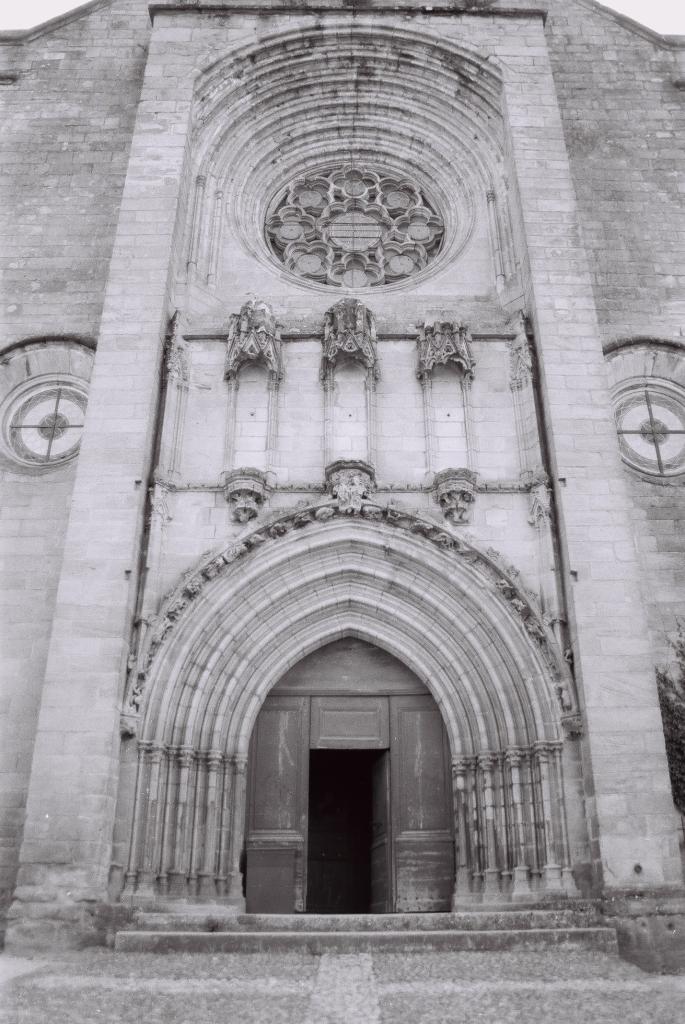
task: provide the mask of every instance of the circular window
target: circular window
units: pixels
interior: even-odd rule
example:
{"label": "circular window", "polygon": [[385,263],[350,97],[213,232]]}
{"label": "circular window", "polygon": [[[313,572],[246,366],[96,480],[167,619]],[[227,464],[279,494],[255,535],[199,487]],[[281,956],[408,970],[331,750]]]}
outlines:
{"label": "circular window", "polygon": [[346,165],[329,169],[310,178],[296,178],[280,196],[266,222],[266,235],[272,252],[287,268],[298,276],[329,285],[359,288],[394,283],[423,270],[441,250],[444,233],[444,223],[434,204],[412,180],[385,175],[377,170]]}
{"label": "circular window", "polygon": [[616,421],[620,447],[623,458],[633,468],[651,475],[666,477],[676,475],[685,471],[685,392],[668,382],[649,379],[640,383],[633,383],[618,395],[616,407]]}
{"label": "circular window", "polygon": [[11,454],[23,464],[34,465],[51,465],[65,462],[77,455],[83,427],[86,404],[86,393],[80,381],[66,378],[34,381],[10,397],[3,420],[4,441]]}

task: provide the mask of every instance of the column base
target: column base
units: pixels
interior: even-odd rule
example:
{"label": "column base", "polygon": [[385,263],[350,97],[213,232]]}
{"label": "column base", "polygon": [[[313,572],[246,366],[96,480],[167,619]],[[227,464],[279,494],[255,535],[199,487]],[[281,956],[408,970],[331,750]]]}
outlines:
{"label": "column base", "polygon": [[555,895],[565,894],[566,891],[562,883],[562,871],[560,865],[552,864],[545,864],[542,875],[543,892],[546,894]]}
{"label": "column base", "polygon": [[510,892],[511,900],[515,902],[518,901],[522,902],[531,900],[530,874],[528,866],[522,865],[514,868],[512,875],[512,884]]}
{"label": "column base", "polygon": [[482,902],[500,902],[502,898],[499,869],[486,869],[483,873],[483,877]]}

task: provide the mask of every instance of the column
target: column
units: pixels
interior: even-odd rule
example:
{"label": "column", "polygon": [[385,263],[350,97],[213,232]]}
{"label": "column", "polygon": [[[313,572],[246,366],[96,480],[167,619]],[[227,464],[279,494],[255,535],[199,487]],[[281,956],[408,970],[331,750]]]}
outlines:
{"label": "column", "polygon": [[554,826],[552,800],[552,790],[550,776],[552,753],[551,744],[544,742],[539,742],[534,745],[534,757],[539,775],[541,802],[542,829],[544,840],[543,889],[547,892],[557,893],[562,891],[561,878],[561,867],[557,853],[557,845]]}
{"label": "column", "polygon": [[422,390],[422,397],[424,424],[426,472],[432,473],[434,462],[434,434],[433,419],[432,396],[432,375],[428,372],[418,374]]}
{"label": "column", "polygon": [[240,909],[244,909],[245,902],[243,894],[241,866],[241,859],[244,841],[247,773],[247,757],[243,755],[237,755],[232,758],[233,775],[230,843],[231,847],[230,862],[230,875],[228,887],[228,897],[230,903]]}
{"label": "column", "polygon": [[217,896],[216,885],[217,863],[217,844],[220,808],[219,803],[221,794],[218,790],[218,780],[223,761],[223,755],[220,751],[210,750],[206,756],[207,767],[206,810],[204,825],[204,861],[199,877],[199,896],[204,899],[213,899]]}
{"label": "column", "polygon": [[452,761],[453,801],[455,821],[455,885],[452,902],[453,910],[457,907],[460,899],[465,895],[470,895],[470,878],[467,821],[467,801],[466,786],[468,767],[468,759],[458,758]]}
{"label": "column", "polygon": [[481,772],[483,792],[482,796],[483,804],[485,840],[485,865],[483,891],[483,900],[498,899],[500,895],[500,873],[497,863],[497,857],[493,779],[493,773],[496,763],[495,755],[486,753],[478,756],[478,762]]}
{"label": "column", "polygon": [[530,898],[529,866],[526,862],[526,843],[523,801],[520,772],[522,757],[522,752],[517,748],[509,748],[504,755],[509,767],[511,791],[512,825],[511,845],[514,863],[512,878],[511,900],[526,900]]}

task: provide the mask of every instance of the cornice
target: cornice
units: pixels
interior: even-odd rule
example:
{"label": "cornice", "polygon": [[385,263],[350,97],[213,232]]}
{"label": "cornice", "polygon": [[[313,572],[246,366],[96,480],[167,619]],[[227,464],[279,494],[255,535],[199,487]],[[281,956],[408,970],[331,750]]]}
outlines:
{"label": "cornice", "polygon": [[261,17],[281,17],[285,14],[292,15],[309,15],[339,17],[346,15],[354,17],[365,15],[376,17],[393,17],[399,15],[406,17],[434,17],[439,18],[464,16],[529,20],[533,18],[540,18],[544,25],[548,13],[546,9],[536,7],[526,8],[508,8],[478,7],[465,4],[441,4],[431,5],[406,2],[390,3],[386,6],[376,6],[371,2],[360,2],[356,0],[347,0],[335,5],[314,1],[298,0],[291,4],[282,3],[277,6],[265,6],[254,0],[244,2],[195,3],[191,2],[169,3],[151,3],[148,8],[152,24],[158,15],[191,14],[202,14],[217,17],[252,14]]}

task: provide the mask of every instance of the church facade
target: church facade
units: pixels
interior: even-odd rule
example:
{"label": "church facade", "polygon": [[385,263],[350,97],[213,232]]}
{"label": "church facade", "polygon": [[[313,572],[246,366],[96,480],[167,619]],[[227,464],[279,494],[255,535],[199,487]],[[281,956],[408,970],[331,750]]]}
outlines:
{"label": "church facade", "polygon": [[683,554],[685,403],[682,39],[661,37],[588,1],[419,3],[96,1],[33,31],[0,35],[7,190],[0,392],[4,608],[0,770],[0,880],[8,950],[99,941],[134,908],[203,904],[251,912],[425,912],[594,900],[617,924],[624,949],[656,967],[677,962],[685,923],[683,826],[666,749],[656,678],[685,609]]}

